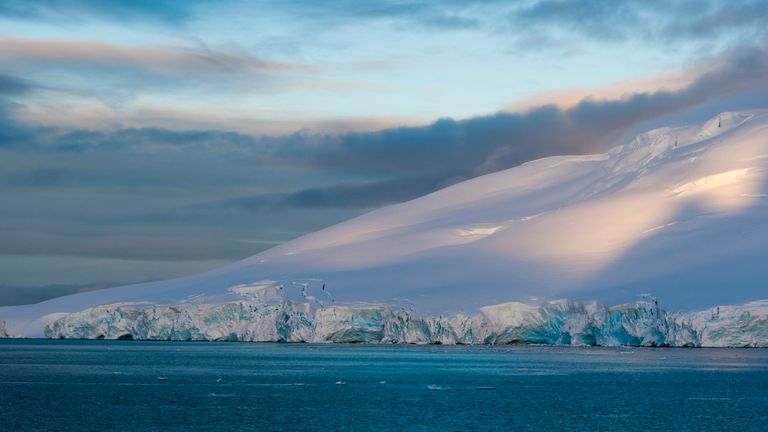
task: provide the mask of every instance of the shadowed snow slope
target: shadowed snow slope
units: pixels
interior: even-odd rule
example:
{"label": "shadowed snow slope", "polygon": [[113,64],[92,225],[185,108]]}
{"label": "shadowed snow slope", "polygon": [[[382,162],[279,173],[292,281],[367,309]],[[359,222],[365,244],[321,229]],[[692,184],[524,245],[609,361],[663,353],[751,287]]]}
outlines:
{"label": "shadowed snow slope", "polygon": [[[118,305],[131,309],[135,317],[149,315],[147,307],[184,305],[188,309],[212,311],[213,305],[244,301],[248,304],[298,307],[304,304],[315,318],[328,322],[328,307],[363,307],[370,312],[389,304],[421,316],[477,315],[481,307],[514,301],[540,305],[556,299],[591,300],[612,304],[636,301],[639,294],[650,293],[669,309],[686,311],[768,298],[768,189],[768,111],[726,113],[701,125],[652,130],[605,154],[586,156],[561,156],[542,159],[508,170],[479,177],[402,204],[386,207],[284,244],[224,268],[194,276],[66,296],[34,305],[0,308],[10,336],[41,336],[45,326],[71,313],[102,305]],[[696,322],[712,314],[703,311]],[[163,309],[163,317],[177,312]]]}

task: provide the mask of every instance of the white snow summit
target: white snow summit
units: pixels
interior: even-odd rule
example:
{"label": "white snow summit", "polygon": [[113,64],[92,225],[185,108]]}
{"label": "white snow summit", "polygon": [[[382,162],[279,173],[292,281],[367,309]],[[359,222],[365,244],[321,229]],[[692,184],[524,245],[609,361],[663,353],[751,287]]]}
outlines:
{"label": "white snow summit", "polygon": [[0,316],[10,337],[111,338],[191,340],[300,341],[438,343],[532,343],[598,345],[701,346],[768,346],[768,301],[768,248],[768,111],[724,113],[701,125],[652,130],[602,155],[550,157],[460,183],[412,201],[389,206],[286,243],[229,266],[195,276],[77,294],[30,305],[0,308]]}

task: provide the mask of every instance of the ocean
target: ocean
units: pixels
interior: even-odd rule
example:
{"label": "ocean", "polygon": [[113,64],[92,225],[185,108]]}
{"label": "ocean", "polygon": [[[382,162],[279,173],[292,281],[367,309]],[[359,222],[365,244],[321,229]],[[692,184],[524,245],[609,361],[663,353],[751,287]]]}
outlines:
{"label": "ocean", "polygon": [[768,431],[768,349],[588,348],[521,346],[422,346],[305,344],[31,340],[0,340],[0,431],[100,431],[107,430],[154,431],[498,431]]}

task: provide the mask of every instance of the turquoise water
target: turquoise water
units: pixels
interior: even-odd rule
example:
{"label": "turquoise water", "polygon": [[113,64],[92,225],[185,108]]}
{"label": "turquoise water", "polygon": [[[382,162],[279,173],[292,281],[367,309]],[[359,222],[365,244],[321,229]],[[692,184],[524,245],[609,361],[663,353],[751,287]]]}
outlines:
{"label": "turquoise water", "polygon": [[96,430],[333,431],[390,430],[434,431],[497,430],[526,431],[768,431],[768,349],[638,349],[624,354],[620,350],[591,348],[396,346],[226,343],[185,343],[98,341],[0,340],[0,431],[35,430],[85,431]]}

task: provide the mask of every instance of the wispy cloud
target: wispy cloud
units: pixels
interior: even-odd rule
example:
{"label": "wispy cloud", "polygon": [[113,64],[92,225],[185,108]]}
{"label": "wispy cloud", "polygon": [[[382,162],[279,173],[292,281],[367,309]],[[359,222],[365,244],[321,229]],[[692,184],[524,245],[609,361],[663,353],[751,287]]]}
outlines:
{"label": "wispy cloud", "polygon": [[157,47],[119,45],[93,41],[55,40],[40,40],[5,37],[0,39],[0,57],[7,62],[41,63],[50,66],[108,69],[122,72],[130,70],[151,75],[182,77],[191,75],[206,74],[261,73],[273,71],[286,71],[306,69],[304,66],[266,60],[246,53],[212,49],[203,45],[192,47]]}
{"label": "wispy cloud", "polygon": [[196,0],[180,2],[172,0],[133,0],[129,1],[113,0],[90,1],[86,0],[28,0],[24,1],[7,1],[0,3],[0,16],[15,19],[47,21],[57,23],[77,23],[90,19],[106,19],[120,22],[149,20],[165,25],[181,25],[191,18],[193,8],[197,5],[204,2]]}
{"label": "wispy cloud", "polygon": [[[762,0],[749,0],[737,2],[723,2],[714,0],[636,1],[608,2],[597,0],[574,2],[562,0],[540,0],[527,3],[509,12],[508,19],[513,27],[545,35],[560,35],[564,32],[581,38],[606,42],[640,41],[667,44],[671,42],[702,42],[710,44],[720,36],[725,36],[729,43],[741,44],[765,38],[768,33],[761,18],[768,14],[768,3]],[[556,46],[555,39],[548,39]]]}
{"label": "wispy cloud", "polygon": [[90,291],[107,288],[113,286],[120,285],[120,283],[90,283],[86,284],[51,284],[39,286],[32,285],[28,286],[10,285],[0,285],[0,305],[19,305],[36,303],[54,297]]}
{"label": "wispy cloud", "polygon": [[10,75],[0,74],[0,97],[5,96],[17,96],[31,92],[34,87],[35,86],[24,79]]}
{"label": "wispy cloud", "polygon": [[192,0],[181,2],[169,0],[101,1],[71,0],[32,0],[0,3],[0,17],[18,20],[33,20],[66,24],[97,20],[109,20],[124,23],[148,23],[160,26],[183,26],[212,12],[232,10],[245,17],[257,17],[265,8],[279,15],[303,22],[314,32],[351,25],[383,22],[414,31],[454,32],[467,30],[480,31],[507,39],[511,36],[519,42],[531,41],[530,34],[553,36],[539,38],[540,43],[535,49],[558,45],[558,35],[567,32],[569,39],[580,38],[619,42],[629,40],[657,41],[663,43],[674,41],[712,41],[714,36],[723,36],[743,42],[767,35],[762,18],[768,13],[768,4],[763,0],[746,0],[735,2],[725,2],[714,0],[635,0],[616,2],[593,0],[574,2],[566,0],[537,0],[522,2],[491,0],[469,2],[450,0],[433,1],[421,0],[394,1],[390,0],[315,2],[300,0],[266,1],[261,3],[259,8],[243,8],[241,2],[229,1]]}

